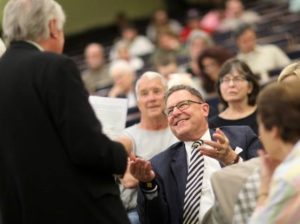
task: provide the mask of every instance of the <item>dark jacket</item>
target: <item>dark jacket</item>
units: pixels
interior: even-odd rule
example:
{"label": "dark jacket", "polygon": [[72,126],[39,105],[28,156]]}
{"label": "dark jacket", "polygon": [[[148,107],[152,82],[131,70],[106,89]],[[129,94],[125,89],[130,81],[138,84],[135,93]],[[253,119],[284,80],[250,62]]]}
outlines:
{"label": "dark jacket", "polygon": [[[183,222],[182,218],[183,214],[183,206],[186,182],[188,172],[187,165],[187,160],[185,146],[183,142],[179,142],[172,145],[166,150],[152,158],[151,161],[152,166],[156,175],[156,181],[158,185],[158,196],[151,200],[147,200],[143,192],[139,188],[138,201],[138,207],[141,223],[153,224],[157,223],[164,224],[180,224]],[[225,127],[221,127],[221,129],[227,137],[233,150],[238,146],[244,150],[239,154],[245,161],[253,157],[257,156],[257,150],[261,148],[261,145],[257,137],[249,127],[245,126],[229,126]],[[214,131],[210,128],[211,136]]]}
{"label": "dark jacket", "polygon": [[120,200],[118,187],[115,183],[113,174],[123,174],[126,168],[127,160],[127,155],[122,145],[112,141],[102,133],[101,126],[88,102],[88,95],[84,88],[77,68],[72,60],[64,56],[40,51],[34,46],[26,42],[14,42],[0,60],[0,187],[0,203],[3,222],[15,224],[24,223],[32,224],[87,223],[128,223],[125,211]]}

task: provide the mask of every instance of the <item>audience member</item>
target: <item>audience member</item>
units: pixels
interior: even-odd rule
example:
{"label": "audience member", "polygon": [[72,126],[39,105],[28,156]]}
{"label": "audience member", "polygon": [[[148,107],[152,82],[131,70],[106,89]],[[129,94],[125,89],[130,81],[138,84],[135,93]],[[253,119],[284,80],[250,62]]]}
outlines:
{"label": "audience member", "polygon": [[[214,171],[221,169],[221,165],[224,166],[236,163],[242,160],[246,160],[256,156],[256,150],[260,148],[260,144],[256,136],[250,128],[246,127],[225,127],[221,129],[213,130],[208,129],[207,119],[209,108],[197,90],[188,86],[181,85],[170,88],[166,95],[166,111],[169,125],[173,133],[180,141],[172,145],[168,149],[154,157],[149,161],[137,158],[131,162],[131,172],[140,182],[140,190],[138,200],[138,207],[141,221],[145,223],[170,223],[174,224],[185,223],[193,223],[197,220],[201,222],[204,215],[214,202],[214,198],[211,190],[210,177]],[[196,167],[194,158],[199,156],[201,167],[194,169],[188,168],[190,164]],[[196,191],[190,189],[192,180],[195,180],[194,184]],[[194,193],[194,202],[190,201],[190,193]],[[190,177],[196,171],[197,180]]]}
{"label": "audience member", "polygon": [[214,33],[218,28],[219,27],[224,16],[224,5],[223,0],[211,0],[210,2],[212,5],[212,9],[208,12],[201,18],[200,25],[202,29],[209,33]]}
{"label": "audience member", "polygon": [[285,67],[281,72],[278,77],[278,82],[294,82],[296,80],[300,79],[300,62],[295,62],[297,63],[293,63]]}
{"label": "audience member", "polygon": [[86,88],[90,94],[95,94],[98,90],[109,86],[112,85],[112,80],[109,74],[108,70],[109,66],[107,65],[105,61],[104,50],[101,44],[95,43],[90,43],[85,49],[84,55],[87,68],[83,73],[82,75],[82,79]]}
{"label": "audience member", "polygon": [[287,1],[289,2],[289,11],[292,13],[298,13],[300,10],[300,1],[298,0],[291,0]]}
{"label": "audience member", "polygon": [[200,75],[201,75],[201,71],[198,64],[198,58],[199,56],[205,49],[214,45],[214,43],[210,36],[205,33],[201,31],[195,30],[197,31],[192,31],[188,39],[187,45],[189,56],[190,61],[186,69],[187,72],[191,74],[194,78],[199,79]]}
{"label": "audience member", "polygon": [[209,105],[210,106],[209,117],[210,118],[217,115],[219,112],[219,99],[216,88],[218,79],[219,72],[222,65],[227,59],[231,58],[232,54],[226,49],[222,47],[218,46],[209,47],[202,52],[197,59],[198,66],[201,71],[200,76],[201,86],[204,91],[204,97]]}
{"label": "audience member", "polygon": [[[180,34],[180,41],[184,43],[187,41],[190,35],[193,31],[201,31],[200,20],[200,16],[198,11],[196,10],[198,9],[191,9],[187,11],[186,20],[185,22],[186,24],[183,28]],[[202,31],[202,32],[206,33],[203,31]]]}
{"label": "audience member", "polygon": [[[138,105],[141,115],[141,122],[125,129],[124,135],[120,139],[126,146],[128,151],[141,158],[147,159],[148,160],[168,147],[172,144],[178,141],[174,135],[173,135],[168,126],[167,118],[163,112],[165,104],[164,101],[164,95],[167,87],[166,85],[166,81],[160,74],[153,72],[145,72],[138,80],[136,84],[136,93]],[[129,218],[133,223],[139,223],[135,221],[138,217],[136,209],[137,203],[137,181],[127,172],[122,180],[123,187],[121,187],[121,197],[128,212]],[[134,188],[132,189],[125,189],[127,188]]]}
{"label": "audience member", "polygon": [[256,98],[259,92],[259,85],[257,81],[257,77],[253,74],[250,68],[243,62],[237,59],[231,59],[223,64],[219,73],[219,78],[217,84],[217,88],[220,100],[223,105],[224,110],[214,117],[212,117],[209,121],[210,128],[214,128],[222,126],[241,125],[246,125],[252,128],[252,130],[258,135],[258,128],[256,120]]}
{"label": "audience member", "polygon": [[278,68],[282,68],[290,63],[290,60],[286,54],[279,48],[275,45],[270,44],[268,45],[258,45],[256,42],[256,34],[255,30],[253,26],[248,24],[241,24],[235,32],[236,43],[238,47],[240,52],[238,53],[237,58],[245,62],[251,69],[254,73],[260,76],[260,82],[264,83],[269,80],[268,71]]}
{"label": "audience member", "polygon": [[242,1],[240,0],[227,0],[225,4],[225,8],[224,17],[221,23],[218,28],[218,31],[224,32],[228,31],[232,31],[236,29],[240,24],[244,23],[253,24],[259,22],[261,19],[259,15],[256,12],[248,10],[244,10],[244,6]]}
{"label": "audience member", "polygon": [[109,91],[107,95],[109,97],[122,98],[126,98],[128,107],[126,123],[126,127],[130,126],[138,122],[140,118],[140,114],[138,109],[137,107],[137,103],[136,96],[134,90],[134,84],[136,79],[136,75],[133,68],[131,66],[127,61],[119,60],[114,63],[112,63],[110,70],[110,74],[113,80],[113,85],[111,89]]}
{"label": "audience member", "polygon": [[177,63],[176,57],[172,54],[165,54],[167,55],[162,55],[156,58],[154,62],[155,67],[159,74],[160,74],[167,80],[171,79],[170,78],[170,74],[176,73],[181,71],[179,66]]}
{"label": "audience member", "polygon": [[112,64],[110,68],[109,73],[111,76],[113,80],[113,85],[111,89],[108,94],[109,97],[124,97],[128,99],[128,107],[132,107],[137,105],[136,101],[136,97],[134,91],[134,84],[136,77],[134,70],[128,62],[123,60],[119,60]]}
{"label": "audience member", "polygon": [[3,33],[5,40],[9,47],[0,61],[0,105],[0,132],[2,137],[0,155],[0,199],[2,219],[3,223],[28,223],[33,224],[74,223],[129,223],[126,213],[120,199],[118,187],[115,182],[113,174],[122,175],[126,169],[127,155],[122,144],[112,141],[102,133],[101,127],[88,101],[88,95],[80,78],[80,73],[73,61],[69,58],[62,55],[64,40],[63,26],[65,21],[65,15],[60,5],[53,0],[9,0],[5,6],[3,16]]}
{"label": "audience member", "polygon": [[202,81],[202,85],[208,97],[215,96],[217,93],[216,85],[219,77],[220,68],[224,62],[233,56],[228,50],[222,47],[218,46],[213,46],[205,49],[199,56],[197,61],[199,67],[201,71],[201,73],[200,77]]}
{"label": "audience member", "polygon": [[111,59],[115,59],[117,54],[116,51],[115,46],[117,46],[120,42],[124,42],[128,47],[129,52],[131,56],[136,57],[138,57],[152,53],[154,50],[154,46],[148,38],[144,36],[138,34],[138,31],[135,26],[131,25],[128,24],[127,26],[123,27],[121,34],[121,38],[115,45],[112,49],[110,56]]}
{"label": "audience member", "polygon": [[169,88],[174,85],[183,84],[191,85],[192,86],[202,92],[204,91],[200,89],[199,84],[196,79],[193,79],[192,75],[186,72],[185,72],[183,67],[178,65],[177,61],[174,55],[170,54],[159,57],[159,58],[156,59],[155,66],[158,72],[166,79],[168,88]]}
{"label": "audience member", "polygon": [[[256,206],[256,200],[259,194],[259,187],[261,182],[260,179],[260,167],[257,167],[247,179],[244,185],[240,191],[235,205],[234,210],[233,223],[240,224],[248,224],[251,216]],[[298,77],[294,75],[297,73],[297,66],[290,64],[292,65],[288,65],[285,69],[284,68],[281,74],[283,74],[287,75],[286,77],[290,75],[296,77]],[[292,80],[289,78],[286,79],[278,80],[278,82],[289,82]]]}
{"label": "audience member", "polygon": [[157,9],[153,14],[151,23],[147,26],[146,30],[146,34],[148,38],[154,42],[156,42],[158,37],[158,33],[159,33],[162,31],[170,31],[176,34],[177,35],[179,35],[182,29],[182,27],[178,21],[169,18],[169,17],[165,9]]}
{"label": "audience member", "polygon": [[299,189],[300,167],[300,127],[297,122],[300,118],[300,88],[299,90],[300,83],[298,80],[292,83],[274,83],[264,88],[258,98],[258,119],[260,136],[267,153],[261,151],[260,155],[261,161],[261,183],[259,189],[259,194],[255,210],[249,222],[254,224],[267,223],[280,223],[291,224],[300,222],[299,212],[300,206],[299,200],[300,196]]}
{"label": "audience member", "polygon": [[178,37],[175,33],[168,31],[163,31],[165,32],[160,32],[158,35],[158,45],[152,57],[153,61],[157,61],[158,58],[161,58],[171,54],[179,61],[183,60],[188,58],[187,50],[185,46],[180,41]]}
{"label": "audience member", "polygon": [[128,62],[132,68],[136,71],[140,70],[143,68],[144,64],[143,60],[141,58],[134,56],[133,57],[130,53],[128,44],[125,42],[118,42],[115,47],[116,55],[115,59],[111,62],[114,63],[119,60],[123,60]]}
{"label": "audience member", "polygon": [[[260,180],[260,166],[256,164],[259,162],[260,158],[255,158],[245,162],[234,165],[217,172],[212,176],[212,183],[214,191],[216,197],[216,201],[210,212],[208,212],[203,223],[204,224],[208,224],[212,223],[216,224],[220,223],[229,224],[248,224],[251,216],[256,206],[256,201],[259,194]],[[293,68],[297,71],[297,67],[292,64],[287,66],[283,74],[293,74]],[[220,188],[219,183],[224,183],[226,179],[227,184]],[[282,82],[289,82],[289,80],[282,79]]]}

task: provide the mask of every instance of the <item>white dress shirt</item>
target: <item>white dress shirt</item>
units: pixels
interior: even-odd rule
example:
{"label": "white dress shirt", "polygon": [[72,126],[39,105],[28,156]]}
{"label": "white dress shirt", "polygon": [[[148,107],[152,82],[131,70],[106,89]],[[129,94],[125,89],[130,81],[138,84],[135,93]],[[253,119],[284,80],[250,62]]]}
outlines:
{"label": "white dress shirt", "polygon": [[[202,190],[200,202],[200,207],[199,218],[200,224],[202,220],[207,211],[212,207],[215,201],[215,199],[210,179],[211,175],[216,171],[221,169],[220,163],[215,159],[211,158],[207,156],[204,156],[204,172]],[[191,145],[192,147],[193,142],[185,142],[184,141],[187,154],[187,166],[189,166],[190,162],[191,154],[192,150]],[[203,136],[199,139],[206,140],[212,141],[211,140],[211,136],[209,130],[207,130]],[[204,146],[211,147],[207,145],[206,145]]]}

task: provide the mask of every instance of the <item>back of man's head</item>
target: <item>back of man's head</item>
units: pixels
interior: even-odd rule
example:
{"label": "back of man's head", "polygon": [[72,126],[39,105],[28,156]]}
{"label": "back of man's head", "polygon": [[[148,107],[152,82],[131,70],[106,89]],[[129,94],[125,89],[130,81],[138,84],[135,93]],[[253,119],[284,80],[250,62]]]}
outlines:
{"label": "back of man's head", "polygon": [[270,130],[275,127],[278,128],[280,137],[283,141],[295,144],[300,138],[300,127],[298,122],[300,119],[300,81],[293,81],[295,82],[283,83],[274,83],[267,86],[262,90],[258,97],[257,104],[258,109],[257,113],[259,120],[264,126],[266,130]]}
{"label": "back of man's head", "polygon": [[9,0],[6,5],[4,9],[2,26],[3,28],[3,36],[7,44],[9,44],[13,41],[28,40],[37,42],[49,38],[49,21],[55,19],[56,21],[56,25],[58,30],[63,30],[63,26],[65,22],[65,15],[62,8],[58,3],[53,0]]}

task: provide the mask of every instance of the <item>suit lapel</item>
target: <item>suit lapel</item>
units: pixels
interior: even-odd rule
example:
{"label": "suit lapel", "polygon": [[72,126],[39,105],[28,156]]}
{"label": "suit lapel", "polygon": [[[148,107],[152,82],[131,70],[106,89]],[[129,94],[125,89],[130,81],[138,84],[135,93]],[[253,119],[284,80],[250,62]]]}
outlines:
{"label": "suit lapel", "polygon": [[175,180],[179,195],[178,195],[180,203],[183,205],[185,190],[187,175],[187,164],[186,160],[187,160],[185,147],[183,142],[176,150],[175,149],[172,155],[172,159],[171,166],[172,174]]}

